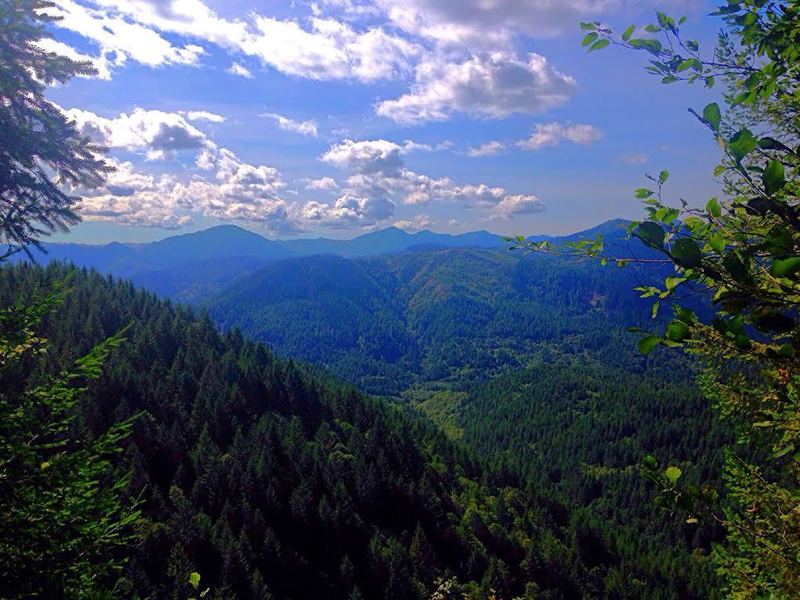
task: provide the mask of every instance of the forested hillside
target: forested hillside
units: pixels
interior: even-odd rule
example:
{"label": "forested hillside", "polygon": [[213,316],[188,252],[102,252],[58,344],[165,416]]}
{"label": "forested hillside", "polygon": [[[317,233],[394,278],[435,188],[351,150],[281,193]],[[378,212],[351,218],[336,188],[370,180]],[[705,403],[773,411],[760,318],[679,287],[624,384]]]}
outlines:
{"label": "forested hillside", "polygon": [[[582,541],[585,560],[618,561],[626,572],[635,574],[627,583],[645,597],[655,576],[683,597],[711,582],[708,551],[712,541],[720,541],[723,530],[711,520],[689,523],[669,518],[654,498],[655,488],[642,476],[642,460],[650,454],[661,463],[679,464],[687,481],[695,485],[718,480],[724,456],[721,448],[732,437],[710,412],[689,376],[682,375],[677,363],[633,373],[617,366],[588,363],[577,360],[564,364],[539,365],[500,377],[463,395],[435,397],[439,411],[448,402],[450,416],[445,419],[446,426],[485,459],[501,483],[527,486],[543,498],[545,505],[554,506],[592,533]],[[430,413],[430,400],[422,406]]]}
{"label": "forested hillside", "polygon": [[225,327],[236,326],[282,353],[322,364],[370,393],[397,395],[415,385],[441,384],[450,387],[487,379],[510,368],[525,366],[533,360],[552,360],[562,355],[584,355],[598,360],[623,361],[635,370],[642,360],[635,348],[635,339],[624,332],[624,325],[651,325],[650,307],[629,290],[659,276],[658,269],[607,270],[589,262],[563,256],[521,255],[504,250],[450,249],[413,251],[380,257],[351,260],[333,256],[306,257],[281,261],[248,274],[205,303],[213,320]]}
{"label": "forested hillside", "polygon": [[[112,355],[81,408],[82,420],[90,431],[103,431],[110,423],[136,415],[135,427],[118,467],[133,470],[128,495],[142,494],[145,521],[127,567],[123,589],[153,597],[168,597],[183,588],[190,572],[198,571],[217,597],[258,598],[274,597],[391,598],[428,597],[438,577],[456,577],[462,584],[472,581],[479,598],[493,588],[503,598],[526,593],[568,597],[608,588],[623,594],[626,574],[616,562],[582,558],[575,540],[583,539],[582,524],[543,511],[535,497],[514,488],[487,484],[487,473],[423,421],[398,408],[369,399],[306,368],[275,358],[264,346],[245,341],[237,332],[219,335],[212,324],[131,287],[90,273],[53,266],[46,268],[20,266],[0,269],[0,299],[4,306],[26,301],[32,294],[68,277],[70,290],[62,306],[46,320],[42,333],[52,338],[55,348],[41,359],[28,362],[33,376],[63,367],[109,335],[128,325],[123,345]],[[652,597],[670,597],[672,582]]]}

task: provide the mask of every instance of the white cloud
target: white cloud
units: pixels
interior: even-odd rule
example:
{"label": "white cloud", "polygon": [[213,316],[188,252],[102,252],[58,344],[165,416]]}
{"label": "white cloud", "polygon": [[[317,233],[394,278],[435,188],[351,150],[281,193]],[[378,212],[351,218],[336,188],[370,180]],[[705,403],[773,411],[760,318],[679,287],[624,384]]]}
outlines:
{"label": "white cloud", "polygon": [[65,111],[68,116],[75,121],[80,132],[95,142],[112,149],[124,149],[132,151],[144,151],[149,159],[163,159],[173,156],[177,151],[188,150],[198,151],[208,143],[207,137],[187,121],[182,114],[136,108],[129,114],[124,113],[114,118],[105,118],[89,111],[74,108]]}
{"label": "white cloud", "polygon": [[156,31],[138,22],[128,20],[104,10],[90,8],[72,0],[58,0],[55,6],[43,11],[58,18],[57,27],[75,32],[96,44],[100,55],[92,59],[97,64],[104,65],[103,75],[109,76],[108,65],[120,66],[131,60],[150,67],[165,65],[196,65],[206,50],[196,44],[174,45]]}
{"label": "white cloud", "polygon": [[194,111],[180,112],[192,121],[206,121],[216,123],[222,123],[226,121],[226,117],[215,113],[203,110]]}
{"label": "white cloud", "polygon": [[382,140],[355,141],[347,139],[342,142],[331,147],[321,158],[325,162],[338,168],[350,170],[356,173],[379,174],[386,176],[393,176],[397,174],[403,165],[403,161],[400,155],[403,151],[403,147],[393,142]]}
{"label": "white cloud", "polygon": [[364,227],[369,227],[386,220],[393,216],[396,207],[395,203],[386,198],[357,196],[346,192],[339,197],[331,204],[325,204],[313,201],[307,203],[303,208],[302,215],[306,220],[337,228]]}
{"label": "white cloud", "polygon": [[514,32],[526,33],[540,37],[558,34],[568,27],[574,27],[577,22],[588,15],[597,14],[598,10],[613,4],[613,0],[493,0],[488,2],[484,0],[377,0],[378,4],[383,7],[391,20],[404,30],[445,42],[485,42],[487,33],[496,38],[510,35]]}
{"label": "white cloud", "polygon": [[311,29],[304,29],[298,22],[254,15],[256,34],[248,37],[239,49],[284,73],[312,79],[344,79],[349,78],[367,81],[391,78],[407,71],[410,67],[409,59],[419,52],[418,47],[410,41],[388,34],[380,28],[357,31],[346,24],[330,19],[315,17],[311,19]]}
{"label": "white cloud", "polygon": [[602,133],[592,125],[584,124],[564,124],[556,122],[537,124],[530,137],[516,143],[520,148],[531,150],[537,150],[544,147],[559,145],[563,140],[582,145],[588,145],[602,138]]}
{"label": "white cloud", "polygon": [[[180,151],[191,151],[194,155],[194,166],[183,167],[181,171],[153,175],[139,170],[129,161],[123,162],[111,157],[110,161],[117,167],[103,188],[91,191],[77,190],[82,197],[79,209],[87,220],[113,221],[133,225],[146,225],[170,228],[182,226],[193,221],[195,216],[202,215],[228,220],[237,220],[260,223],[270,230],[283,233],[299,230],[294,208],[281,197],[285,185],[278,170],[273,167],[247,163],[238,158],[235,153],[218,145],[190,124],[182,114],[136,108],[132,113],[106,118],[78,109],[64,111],[74,120],[82,133],[113,150],[124,150],[141,154],[150,159],[166,159]],[[212,112],[199,116],[207,120]]]}
{"label": "white cloud", "polygon": [[116,167],[103,188],[84,193],[78,208],[85,219],[91,221],[110,221],[130,225],[143,225],[166,228],[177,228],[193,222],[196,216],[201,215],[226,220],[237,220],[260,224],[277,233],[298,232],[299,226],[292,212],[294,208],[279,195],[284,185],[277,170],[264,165],[253,165],[242,162],[229,150],[209,146],[204,152],[209,153],[205,166],[213,171],[210,176],[194,173],[187,177],[170,174],[151,175],[139,171],[129,162],[111,161]]}
{"label": "white cloud", "polygon": [[338,188],[336,181],[332,178],[328,176],[316,179],[309,180],[306,186],[306,189],[315,190],[333,190]]}
{"label": "white cloud", "polygon": [[525,61],[507,53],[497,52],[483,56],[473,56],[464,62],[453,63],[436,56],[421,63],[416,68],[415,82],[410,92],[395,99],[379,102],[376,107],[377,113],[398,122],[407,124],[448,119],[453,113],[460,112],[483,117],[498,118],[517,113],[531,114],[564,104],[575,91],[575,79],[556,71],[543,56],[531,52]]}
{"label": "white cloud", "polygon": [[398,228],[408,231],[418,231],[432,227],[435,224],[428,214],[420,214],[411,219],[405,219],[396,221],[393,225]]}
{"label": "white cloud", "polygon": [[506,149],[506,144],[499,141],[489,141],[477,147],[470,147],[467,152],[467,155],[471,157],[478,157],[494,155]]}
{"label": "white cloud", "polygon": [[[147,0],[94,0],[102,8],[90,9],[72,0],[58,0],[57,13],[66,18],[57,25],[74,31],[98,43],[103,54],[111,52],[126,57],[151,66],[174,63],[194,64],[204,50],[196,45],[173,47],[159,32],[171,33],[220,46],[232,52],[251,56],[285,74],[312,79],[351,79],[366,81],[391,78],[406,72],[411,68],[410,60],[420,52],[418,45],[407,39],[390,34],[378,26],[357,30],[346,23],[320,16],[314,16],[307,20],[308,26],[297,20],[276,18],[252,12],[245,18],[229,20],[219,16],[200,0],[178,0],[158,2]],[[231,73],[247,77],[251,73],[240,64],[234,63],[229,69]]]}
{"label": "white cloud", "polygon": [[295,132],[306,136],[317,137],[318,133],[318,126],[317,122],[312,120],[298,121],[289,118],[276,113],[263,113],[260,116],[274,120],[282,130]]}
{"label": "white cloud", "polygon": [[533,214],[541,212],[545,209],[544,205],[535,195],[510,195],[503,198],[492,210],[492,216],[501,219],[508,219],[516,215],[520,215]]}
{"label": "white cloud", "polygon": [[[544,207],[534,196],[511,195],[503,187],[484,184],[458,184],[446,177],[437,178],[418,173],[406,167],[403,159],[404,147],[388,140],[371,140],[361,141],[345,140],[331,147],[321,158],[325,162],[350,173],[346,180],[345,194],[351,197],[401,203],[408,205],[423,205],[433,202],[445,202],[458,203],[464,207],[483,210],[492,215],[506,215],[536,212],[534,206],[540,210]],[[313,204],[314,211],[320,210],[318,202]]]}
{"label": "white cloud", "polygon": [[228,73],[249,79],[254,79],[251,71],[244,66],[239,63],[233,62],[227,70]]}
{"label": "white cloud", "polygon": [[472,48],[485,45],[498,46],[521,34],[539,38],[555,36],[575,29],[580,20],[596,20],[615,12],[630,16],[643,9],[655,6],[678,5],[682,8],[702,6],[702,0],[453,0],[375,0],[394,24],[410,34],[423,36],[440,43],[467,45]]}

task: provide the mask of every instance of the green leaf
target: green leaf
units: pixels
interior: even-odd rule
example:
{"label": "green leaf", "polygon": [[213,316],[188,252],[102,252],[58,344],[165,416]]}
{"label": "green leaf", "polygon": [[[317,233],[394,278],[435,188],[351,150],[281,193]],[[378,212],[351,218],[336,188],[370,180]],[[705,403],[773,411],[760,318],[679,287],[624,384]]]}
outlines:
{"label": "green leaf", "polygon": [[736,161],[739,162],[757,147],[757,140],[747,128],[743,128],[728,140],[727,145],[728,150]]}
{"label": "green leaf", "polygon": [[663,184],[668,180],[669,176],[669,172],[666,170],[662,170],[659,175],[659,184]]}
{"label": "green leaf", "polygon": [[669,482],[673,485],[675,485],[680,477],[681,477],[682,473],[681,469],[675,466],[670,466],[665,470],[664,475]]}
{"label": "green leaf", "polygon": [[716,218],[721,216],[721,207],[717,199],[718,198],[713,197],[707,202],[706,206],[706,210],[711,216]]}
{"label": "green leaf", "polygon": [[800,256],[795,256],[784,259],[773,261],[771,269],[773,274],[778,277],[787,277],[800,271]]}
{"label": "green leaf", "polygon": [[648,454],[643,457],[642,462],[643,466],[650,470],[655,470],[658,466],[658,462],[655,456]]}
{"label": "green leaf", "polygon": [[726,247],[726,241],[722,236],[718,235],[713,235],[709,240],[709,245],[717,252],[722,252]]}
{"label": "green leaf", "polygon": [[656,33],[661,31],[661,28],[656,25],[651,24],[644,27],[645,31],[652,33]]}
{"label": "green leaf", "polygon": [[702,261],[702,253],[696,242],[690,238],[681,238],[672,243],[671,255],[679,265],[688,268],[694,268],[700,265]]}
{"label": "green leaf", "polygon": [[661,226],[651,221],[645,221],[638,225],[633,234],[649,246],[658,249],[664,248],[663,247],[665,236],[665,232]]}
{"label": "green leaf", "polygon": [[631,25],[622,33],[621,37],[623,41],[628,41],[633,33],[635,31],[636,27],[635,25]]}
{"label": "green leaf", "polygon": [[640,188],[635,191],[635,197],[639,199],[647,198],[654,195],[653,191],[647,188]]}
{"label": "green leaf", "polygon": [[201,577],[199,573],[193,572],[189,575],[188,582],[196,591],[199,587]]}
{"label": "green leaf", "polygon": [[585,36],[583,40],[581,45],[584,47],[588,46],[598,39],[599,35],[595,32],[591,32]]}
{"label": "green leaf", "polygon": [[677,286],[686,281],[686,277],[666,277],[665,282],[665,286],[668,291],[672,291],[677,288]]}
{"label": "green leaf", "polygon": [[693,58],[689,58],[681,62],[677,67],[677,72],[682,72],[687,70],[693,67],[698,63],[697,59]]}
{"label": "green leaf", "polygon": [[792,233],[786,228],[777,224],[767,234],[766,239],[768,250],[775,255],[782,255],[791,254],[794,245]]}
{"label": "green leaf", "polygon": [[595,51],[607,47],[610,43],[609,39],[604,38],[597,41],[590,47],[588,51],[590,52]]}
{"label": "green leaf", "polygon": [[774,194],[782,189],[786,183],[783,164],[779,161],[774,160],[770,160],[763,174],[762,179],[766,192],[771,195]]}
{"label": "green leaf", "polygon": [[748,281],[750,274],[748,268],[736,252],[729,252],[723,259],[723,265],[724,267],[734,280],[740,283],[744,283]]}
{"label": "green leaf", "polygon": [[719,131],[721,120],[721,114],[719,106],[717,103],[709,103],[703,110],[703,118],[715,133]]}
{"label": "green leaf", "polygon": [[631,46],[638,49],[642,49],[646,50],[652,54],[657,55],[661,52],[662,48],[661,43],[657,40],[638,38],[637,39],[633,39],[629,42]]}
{"label": "green leaf", "polygon": [[640,353],[647,355],[647,354],[651,353],[654,348],[660,344],[661,338],[652,335],[643,338],[640,340],[638,346]]}
{"label": "green leaf", "polygon": [[759,140],[758,144],[760,148],[768,150],[778,150],[784,152],[792,152],[791,149],[781,142],[770,137],[764,137]]}
{"label": "green leaf", "polygon": [[667,338],[674,341],[682,341],[690,336],[690,332],[689,327],[681,321],[672,321],[667,325],[666,332]]}
{"label": "green leaf", "polygon": [[580,29],[592,31],[596,29],[596,25],[595,23],[587,22],[581,22],[580,25]]}

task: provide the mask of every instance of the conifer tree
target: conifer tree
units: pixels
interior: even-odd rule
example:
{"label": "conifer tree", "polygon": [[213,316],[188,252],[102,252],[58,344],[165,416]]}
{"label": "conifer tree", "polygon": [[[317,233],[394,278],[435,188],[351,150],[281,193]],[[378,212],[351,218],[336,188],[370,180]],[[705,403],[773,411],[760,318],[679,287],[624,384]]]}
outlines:
{"label": "conifer tree", "polygon": [[77,75],[89,75],[96,72],[90,63],[71,59],[45,50],[36,43],[47,37],[46,25],[55,19],[45,13],[54,3],[44,0],[0,0],[0,256],[8,256],[20,251],[27,251],[31,245],[39,247],[42,238],[54,232],[65,231],[80,220],[74,209],[79,198],[73,192],[99,187],[110,169],[99,155],[101,149],[79,134],[75,125],[57,105],[45,98],[45,86],[54,83],[65,83]]}

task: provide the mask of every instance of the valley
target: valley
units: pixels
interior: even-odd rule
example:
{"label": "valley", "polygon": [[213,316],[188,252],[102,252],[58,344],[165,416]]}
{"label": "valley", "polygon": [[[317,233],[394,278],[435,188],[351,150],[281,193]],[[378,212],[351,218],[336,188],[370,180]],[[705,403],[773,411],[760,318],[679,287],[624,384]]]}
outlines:
{"label": "valley", "polygon": [[[572,256],[513,253],[499,237],[495,248],[451,241],[444,247],[412,246],[355,257],[335,254],[282,257],[250,232],[228,228],[223,233],[234,238],[217,244],[220,229],[186,235],[153,244],[158,250],[136,249],[138,259],[117,260],[118,247],[104,247],[76,256],[73,248],[52,247],[44,258],[58,274],[67,259],[109,273],[192,308],[169,318],[192,319],[192,313],[226,331],[224,344],[255,340],[311,377],[335,378],[376,397],[412,429],[390,435],[424,437],[423,446],[446,454],[423,459],[441,467],[455,459],[475,481],[467,486],[499,486],[510,494],[529,493],[519,516],[542,534],[539,560],[567,560],[554,580],[552,564],[543,571],[528,572],[535,585],[569,597],[581,590],[636,598],[645,588],[659,597],[706,597],[714,580],[706,555],[721,532],[711,523],[688,525],[675,522],[653,506],[654,491],[641,481],[640,462],[647,453],[682,465],[688,481],[718,477],[726,431],[712,418],[692,380],[693,363],[683,357],[660,352],[643,357],[628,326],[654,327],[649,305],[630,290],[661,275],[657,269],[604,267]],[[179,456],[210,441],[220,449],[234,443],[240,427],[244,446],[262,411],[299,416],[306,431],[318,431],[324,411],[304,392],[295,392],[278,383],[272,408],[261,407],[234,391],[222,405],[199,407],[196,400],[176,409],[194,424],[171,443]],[[603,234],[608,245],[646,256],[647,248],[626,238],[623,222],[612,222],[582,236]],[[81,351],[80,339],[97,339],[115,329],[105,310],[90,319],[90,330],[72,334],[77,353]],[[241,358],[222,370],[193,367],[198,393],[219,397],[225,387],[209,388],[208,376],[219,377]],[[121,281],[106,290],[91,273],[85,283],[100,293],[146,298]],[[493,581],[521,593],[520,571],[504,559],[510,574]],[[155,348],[184,346],[169,328],[148,343]],[[179,461],[157,478],[165,482],[184,481]],[[190,247],[214,247],[214,255],[195,260]],[[157,368],[165,374],[175,372],[179,352]],[[149,450],[157,457],[167,450],[165,439]],[[86,298],[78,304],[107,305],[108,300]],[[321,482],[314,503],[330,495]],[[198,429],[200,423],[216,423],[217,431]],[[188,494],[194,483],[179,484]],[[132,266],[151,261],[144,271]],[[163,578],[160,565],[151,576]],[[144,439],[162,437],[149,431]],[[232,480],[224,488],[242,485]],[[364,560],[348,552],[349,560]]]}

